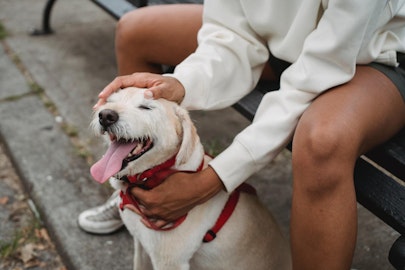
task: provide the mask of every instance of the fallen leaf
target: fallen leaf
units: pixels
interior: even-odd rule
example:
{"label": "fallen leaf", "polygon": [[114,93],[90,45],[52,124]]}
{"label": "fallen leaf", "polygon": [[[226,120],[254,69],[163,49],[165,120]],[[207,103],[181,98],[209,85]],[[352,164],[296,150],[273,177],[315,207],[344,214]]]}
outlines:
{"label": "fallen leaf", "polygon": [[35,245],[31,243],[28,243],[21,248],[20,253],[20,257],[24,264],[28,263],[29,261],[35,259],[36,254],[35,253]]}
{"label": "fallen leaf", "polygon": [[25,263],[24,264],[24,268],[27,269],[35,267],[40,267],[41,265],[41,264],[38,260],[34,259],[33,259]]}
{"label": "fallen leaf", "polygon": [[9,199],[9,197],[7,196],[3,197],[1,197],[0,200],[0,205],[6,205],[8,203]]}
{"label": "fallen leaf", "polygon": [[35,232],[35,233],[38,237],[39,238],[40,238],[44,240],[45,240],[45,242],[49,243],[51,242],[51,238],[49,236],[48,231],[44,228],[40,228],[42,229],[37,229]]}
{"label": "fallen leaf", "polygon": [[22,235],[20,239],[18,239],[17,243],[19,244],[17,245],[22,245],[26,240],[27,239],[23,236]]}
{"label": "fallen leaf", "polygon": [[37,251],[41,251],[47,249],[47,246],[43,244],[36,244],[35,248]]}

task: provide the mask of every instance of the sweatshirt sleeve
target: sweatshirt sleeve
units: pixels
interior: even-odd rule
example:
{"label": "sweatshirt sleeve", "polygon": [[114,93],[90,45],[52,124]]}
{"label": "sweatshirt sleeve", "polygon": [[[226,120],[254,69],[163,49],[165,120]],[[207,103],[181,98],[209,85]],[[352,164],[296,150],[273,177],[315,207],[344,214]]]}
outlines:
{"label": "sweatshirt sleeve", "polygon": [[[244,181],[271,161],[285,146],[291,139],[299,118],[314,99],[322,92],[333,87],[347,82],[353,77],[360,48],[370,39],[377,26],[375,20],[386,5],[387,1],[375,0],[364,1],[342,0],[330,0],[315,30],[308,35],[297,60],[281,75],[280,90],[266,94],[260,104],[252,124],[236,136],[234,142],[218,156],[210,162],[210,166],[215,170],[229,192],[233,190]],[[179,68],[175,75],[183,84],[186,90],[185,105],[191,108],[214,108],[229,104],[247,90],[257,80],[258,72],[249,72],[249,65],[255,70],[254,65],[262,65],[265,54],[257,52],[264,50],[259,46],[250,46],[258,43],[253,40],[246,41],[245,31],[239,38],[223,29],[227,24],[215,22],[208,14],[209,20],[200,33],[200,45],[195,54]],[[224,75],[225,64],[231,66],[232,73]],[[240,47],[230,43],[245,43],[244,49],[240,52]],[[242,23],[238,25],[232,22],[233,27],[248,27]],[[206,7],[205,12],[209,14],[214,5]],[[243,90],[234,90],[242,87],[238,84],[244,84]],[[247,65],[239,69],[236,65]],[[233,2],[233,0],[212,2]],[[225,47],[224,40],[229,41]],[[196,83],[198,91],[194,92]],[[229,20],[237,20],[230,16]]]}
{"label": "sweatshirt sleeve", "polygon": [[187,93],[181,105],[189,109],[203,109],[208,110],[224,108],[232,105],[252,90],[257,82],[268,58],[268,50],[264,42],[250,27],[241,9],[240,1],[231,0],[205,1],[204,6],[203,26],[198,33],[198,41],[199,45],[196,51],[175,68],[174,75],[183,85]]}

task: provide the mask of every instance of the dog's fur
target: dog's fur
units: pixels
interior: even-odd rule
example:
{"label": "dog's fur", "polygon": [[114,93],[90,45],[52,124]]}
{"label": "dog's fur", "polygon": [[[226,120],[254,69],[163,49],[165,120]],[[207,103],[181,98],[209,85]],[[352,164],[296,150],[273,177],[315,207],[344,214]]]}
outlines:
{"label": "dog's fur", "polygon": [[[232,215],[213,241],[208,243],[202,243],[203,236],[216,222],[229,196],[228,192],[222,191],[205,203],[197,206],[189,212],[184,222],[174,229],[166,231],[158,231],[146,228],[140,221],[141,217],[128,209],[121,210],[121,216],[135,243],[134,269],[144,270],[149,269],[165,270],[174,269],[227,269],[283,270],[291,268],[289,247],[278,226],[269,212],[259,201],[257,196],[242,192],[236,207]],[[113,140],[125,139],[150,138],[153,142],[153,147],[136,160],[132,161],[123,169],[109,180],[115,188],[125,189],[125,184],[118,179],[123,176],[137,174],[162,163],[177,153],[176,161],[173,167],[178,170],[195,171],[204,158],[204,151],[188,112],[175,103],[162,99],[157,100],[145,99],[143,89],[128,88],[111,95],[107,102],[96,111],[92,123],[93,129],[98,133],[108,133]],[[114,110],[120,118],[107,129],[100,124],[99,113],[105,109]]]}

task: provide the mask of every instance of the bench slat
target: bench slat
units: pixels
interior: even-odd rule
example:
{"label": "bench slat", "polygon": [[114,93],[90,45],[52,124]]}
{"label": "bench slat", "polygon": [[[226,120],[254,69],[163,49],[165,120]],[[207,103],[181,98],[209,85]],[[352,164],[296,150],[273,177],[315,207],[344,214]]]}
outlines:
{"label": "bench slat", "polygon": [[405,129],[404,129],[393,138],[381,146],[368,153],[367,156],[372,160],[399,178],[403,181],[405,181]]}
{"label": "bench slat", "polygon": [[233,105],[234,108],[245,117],[249,120],[252,121],[259,105],[259,104],[265,93],[279,89],[279,84],[275,82],[265,81],[260,81],[253,91],[244,97],[238,102]]}
{"label": "bench slat", "polygon": [[389,176],[385,174],[366,161],[360,158],[357,162],[354,175],[356,192],[358,202],[368,209],[374,214],[397,231],[403,235],[405,235],[405,186],[399,183]]}
{"label": "bench slat", "polygon": [[121,17],[126,13],[136,8],[133,4],[125,0],[90,0],[93,2],[104,10],[113,17],[118,20]]}
{"label": "bench slat", "polygon": [[263,98],[264,94],[261,93],[257,91],[253,91],[250,93],[237,103],[236,103],[232,106],[240,113],[249,120],[252,121],[254,116],[256,112],[261,99]]}

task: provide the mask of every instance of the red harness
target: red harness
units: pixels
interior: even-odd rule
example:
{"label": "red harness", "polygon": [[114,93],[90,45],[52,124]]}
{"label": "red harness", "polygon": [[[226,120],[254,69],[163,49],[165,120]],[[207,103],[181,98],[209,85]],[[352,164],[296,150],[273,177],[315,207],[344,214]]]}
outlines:
{"label": "red harness", "polygon": [[[121,191],[120,196],[122,200],[120,207],[121,211],[127,203],[135,206],[141,214],[142,213],[136,200],[130,191],[131,187],[140,187],[144,189],[149,190],[164,182],[165,179],[172,174],[179,171],[171,169],[170,168],[175,164],[176,156],[175,156],[165,162],[151,169],[147,170],[142,173],[131,176],[126,176],[123,180],[128,182],[129,184],[125,192]],[[217,234],[232,214],[239,199],[239,196],[241,191],[255,194],[256,192],[253,187],[247,184],[243,184],[237,188],[230,196],[215,224],[210,230],[208,230],[203,239],[203,242],[209,242],[215,239]],[[149,222],[147,217],[143,215],[144,220],[148,221],[151,228],[155,230],[162,230],[164,231],[173,229],[180,225],[186,218],[187,214],[186,214],[173,222],[169,227],[160,228],[155,226],[153,222]],[[201,171],[205,162],[203,160],[197,171]]]}

